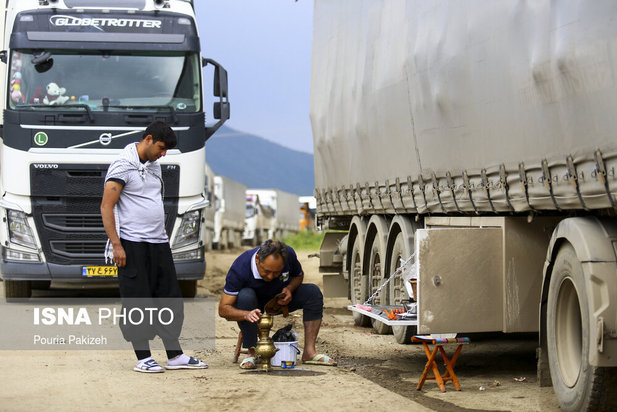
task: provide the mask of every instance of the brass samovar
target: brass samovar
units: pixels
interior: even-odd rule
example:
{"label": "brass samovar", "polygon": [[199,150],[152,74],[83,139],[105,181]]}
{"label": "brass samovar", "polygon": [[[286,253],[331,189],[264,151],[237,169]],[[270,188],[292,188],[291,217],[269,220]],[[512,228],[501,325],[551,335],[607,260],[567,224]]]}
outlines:
{"label": "brass samovar", "polygon": [[269,336],[270,331],[273,325],[273,316],[266,313],[262,315],[258,323],[258,341],[255,350],[256,355],[261,357],[262,371],[268,372],[271,371],[270,359],[274,356],[277,350],[272,340]]}

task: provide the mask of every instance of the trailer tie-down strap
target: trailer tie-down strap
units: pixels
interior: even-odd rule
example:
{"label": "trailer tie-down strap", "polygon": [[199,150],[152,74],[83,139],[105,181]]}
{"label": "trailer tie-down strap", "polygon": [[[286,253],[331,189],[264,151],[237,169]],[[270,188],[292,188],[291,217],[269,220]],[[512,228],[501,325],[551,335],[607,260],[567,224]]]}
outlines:
{"label": "trailer tie-down strap", "polygon": [[605,164],[601,151],[597,150],[594,154],[596,165],[596,169],[598,177],[600,181],[604,186],[610,203],[612,208],[616,207],[614,201],[610,191]]}
{"label": "trailer tie-down strap", "polygon": [[436,196],[439,202],[442,211],[445,215],[447,213],[441,199],[440,190],[440,189],[437,178],[435,173],[433,173],[432,176],[433,191],[433,195]]}
{"label": "trailer tie-down strap", "polygon": [[483,188],[488,200],[492,210],[494,213],[498,213],[497,212],[492,201],[489,187],[489,183],[486,171],[486,169],[482,169],[481,173]]}
{"label": "trailer tie-down strap", "polygon": [[579,186],[577,170],[571,155],[569,155],[566,160],[568,177],[571,184],[576,191],[579,201],[584,210],[589,210],[585,203]]}
{"label": "trailer tie-down strap", "polygon": [[536,211],[532,205],[531,205],[529,197],[528,182],[524,163],[522,162],[520,163],[519,164],[519,178],[522,192],[524,193],[527,204],[530,209],[535,212]]}
{"label": "trailer tie-down strap", "polygon": [[557,202],[553,192],[552,183],[552,179],[547,159],[542,159],[542,169],[543,177],[544,184],[549,193],[554,205],[557,210],[561,210]]}
{"label": "trailer tie-down strap", "polygon": [[500,166],[500,182],[501,186],[504,191],[506,201],[511,211],[514,212],[515,210],[510,201],[509,194],[509,187],[507,181],[507,175],[506,171],[505,166],[506,165],[502,164]]}
{"label": "trailer tie-down strap", "polygon": [[468,194],[469,200],[476,214],[480,214],[474,202],[469,178],[468,173],[465,169],[463,172],[464,188],[465,192]]}
{"label": "trailer tie-down strap", "polygon": [[455,185],[452,178],[451,173],[448,171],[446,174],[447,183],[449,188],[451,192],[452,198],[458,213],[461,213],[461,210],[456,199],[455,189]]}

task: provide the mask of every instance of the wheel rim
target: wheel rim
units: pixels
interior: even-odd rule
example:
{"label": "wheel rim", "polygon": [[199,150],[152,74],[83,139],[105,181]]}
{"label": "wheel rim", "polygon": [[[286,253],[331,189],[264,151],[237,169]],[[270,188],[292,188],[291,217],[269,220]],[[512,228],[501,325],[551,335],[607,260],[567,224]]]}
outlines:
{"label": "wheel rim", "polygon": [[[402,292],[404,289],[402,274],[398,273],[391,282],[392,284],[392,292],[391,296],[393,301],[391,303],[396,305],[401,303],[402,299]],[[400,265],[400,261],[402,257],[401,254],[396,254],[393,258],[393,263],[391,272],[391,276],[399,269]]]}
{"label": "wheel rim", "polygon": [[578,379],[581,370],[582,362],[582,325],[580,305],[577,292],[575,286],[570,278],[565,278],[560,286],[555,311],[556,311],[555,328],[555,343],[557,350],[557,356],[559,368],[564,382],[568,387],[574,387]]}
{"label": "wheel rim", "polygon": [[353,258],[352,274],[353,284],[353,299],[354,299],[353,303],[365,303],[361,302],[362,298],[361,277],[362,269],[359,252],[355,251]]}
{"label": "wheel rim", "polygon": [[[378,249],[374,246],[372,250],[371,257],[371,268],[372,272],[371,281],[371,295],[380,287],[383,281],[383,276],[381,266],[381,259],[380,254]],[[373,300],[373,304],[381,304],[381,298],[378,294]]]}

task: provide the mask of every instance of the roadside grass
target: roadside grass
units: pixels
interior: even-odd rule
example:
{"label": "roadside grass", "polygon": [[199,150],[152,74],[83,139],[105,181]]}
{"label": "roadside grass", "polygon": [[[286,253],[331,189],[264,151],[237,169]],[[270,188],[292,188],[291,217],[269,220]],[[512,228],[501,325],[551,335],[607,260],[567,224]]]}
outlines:
{"label": "roadside grass", "polygon": [[290,246],[295,250],[302,251],[311,251],[318,252],[323,239],[326,232],[318,232],[311,230],[305,230],[295,234],[282,239],[283,242]]}

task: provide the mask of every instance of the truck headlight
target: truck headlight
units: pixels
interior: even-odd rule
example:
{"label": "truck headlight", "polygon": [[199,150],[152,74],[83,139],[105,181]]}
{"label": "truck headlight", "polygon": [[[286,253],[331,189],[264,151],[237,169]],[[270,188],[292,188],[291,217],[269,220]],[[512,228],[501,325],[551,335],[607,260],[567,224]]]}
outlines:
{"label": "truck headlight", "polygon": [[29,248],[36,249],[36,243],[31,229],[29,226],[25,212],[14,210],[8,210],[7,214],[9,230],[9,238],[10,242],[24,246]]}
{"label": "truck headlight", "polygon": [[23,261],[36,262],[40,262],[40,257],[38,253],[31,253],[12,249],[6,248],[2,248],[2,258],[6,261]]}
{"label": "truck headlight", "polygon": [[203,259],[203,247],[199,247],[199,248],[181,252],[173,253],[172,255],[173,259],[175,262],[187,260],[199,260]]}
{"label": "truck headlight", "polygon": [[178,248],[195,243],[199,240],[200,222],[200,211],[196,210],[184,214],[179,228],[174,240],[173,245],[174,248]]}

